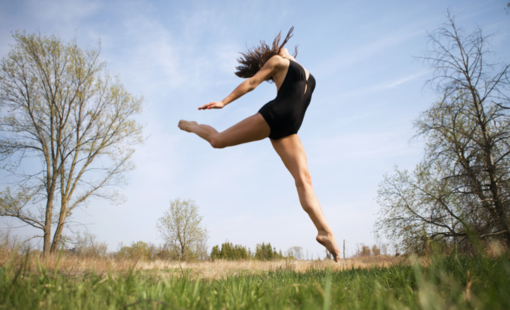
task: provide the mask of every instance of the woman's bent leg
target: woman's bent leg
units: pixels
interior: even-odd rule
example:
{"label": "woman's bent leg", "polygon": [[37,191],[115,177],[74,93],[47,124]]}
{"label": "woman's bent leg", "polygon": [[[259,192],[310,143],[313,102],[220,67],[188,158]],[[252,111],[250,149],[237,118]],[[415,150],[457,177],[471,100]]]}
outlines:
{"label": "woman's bent leg", "polygon": [[247,118],[222,132],[218,132],[211,126],[181,120],[178,125],[180,129],[197,134],[199,136],[207,141],[215,148],[221,148],[264,139],[268,137],[270,133],[270,127],[260,113],[254,115]]}
{"label": "woman's bent leg", "polygon": [[274,148],[281,158],[283,162],[295,180],[300,202],[303,208],[308,214],[316,227],[318,231],[317,241],[327,248],[337,262],[340,257],[340,250],[337,244],[332,231],[325,218],[320,205],[312,187],[311,177],[307,165],[306,154],[298,135],[296,134],[277,140],[271,140]]}

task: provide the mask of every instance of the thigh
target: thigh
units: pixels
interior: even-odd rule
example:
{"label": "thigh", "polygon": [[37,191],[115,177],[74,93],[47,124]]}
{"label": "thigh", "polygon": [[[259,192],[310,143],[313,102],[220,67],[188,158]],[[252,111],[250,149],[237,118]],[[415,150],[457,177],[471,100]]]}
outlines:
{"label": "thigh", "polygon": [[222,132],[218,134],[216,138],[219,140],[217,142],[221,147],[225,147],[237,145],[244,143],[256,141],[261,140],[268,137],[270,133],[270,127],[260,113],[254,115],[247,118]]}
{"label": "thigh", "polygon": [[270,139],[275,150],[278,154],[282,160],[284,164],[296,181],[300,180],[304,177],[309,177],[309,171],[307,165],[307,160],[305,151],[298,134],[294,134],[277,140]]}

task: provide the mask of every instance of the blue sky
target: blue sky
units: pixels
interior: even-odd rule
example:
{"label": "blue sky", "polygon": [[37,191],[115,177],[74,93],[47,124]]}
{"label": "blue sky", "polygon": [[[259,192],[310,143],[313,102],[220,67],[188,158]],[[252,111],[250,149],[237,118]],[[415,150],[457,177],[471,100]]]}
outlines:
{"label": "blue sky", "polygon": [[[286,33],[292,25],[296,28],[288,47],[299,45],[298,59],[318,80],[313,99],[299,133],[306,151],[316,193],[326,216],[339,242],[346,240],[349,255],[353,253],[356,243],[374,243],[373,225],[377,217],[377,187],[384,173],[391,173],[394,167],[412,169],[422,157],[423,142],[409,142],[413,134],[412,121],[439,96],[423,84],[432,77],[429,68],[416,58],[427,48],[427,33],[446,21],[445,15],[448,7],[457,14],[457,24],[468,31],[479,25],[486,34],[494,33],[491,46],[499,59],[508,62],[510,16],[505,11],[507,1],[314,1],[123,1],[0,1],[0,57],[6,56],[13,41],[11,31],[57,33],[66,41],[75,37],[82,48],[95,47],[101,39],[101,57],[107,62],[109,71],[117,75],[131,93],[145,96],[145,110],[137,119],[145,126],[146,143],[137,149],[134,158],[137,169],[127,175],[130,184],[119,190],[129,199],[123,205],[112,205],[104,201],[94,200],[74,214],[73,221],[81,223],[100,240],[107,242],[111,251],[116,249],[119,242],[126,244],[139,240],[160,243],[155,227],[157,220],[169,206],[169,201],[179,197],[196,200],[210,234],[209,247],[227,240],[254,248],[257,243],[266,242],[284,250],[292,246],[301,246],[315,255],[324,253],[323,248],[316,243],[314,226],[300,206],[292,178],[267,140],[216,151],[199,138],[178,130],[177,125],[179,119],[195,120],[223,130],[257,112],[261,106],[275,97],[276,88],[268,82],[222,110],[197,111],[197,107],[210,101],[223,99],[242,81],[233,74],[239,52],[264,40],[270,42],[279,31]],[[12,230],[22,236],[34,234],[28,227]],[[2,220],[0,226],[4,230],[17,222]]]}

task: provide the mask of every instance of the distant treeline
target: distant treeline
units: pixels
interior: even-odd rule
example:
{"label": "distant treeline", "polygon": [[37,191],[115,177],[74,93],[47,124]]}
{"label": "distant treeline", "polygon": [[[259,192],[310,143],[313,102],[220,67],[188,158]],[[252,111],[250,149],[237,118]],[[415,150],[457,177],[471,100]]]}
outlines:
{"label": "distant treeline", "polygon": [[[164,244],[158,245],[141,241],[133,242],[129,245],[120,244],[116,252],[107,252],[107,244],[97,240],[96,236],[86,231],[83,233],[78,233],[72,238],[72,242],[69,242],[64,245],[66,255],[75,255],[81,257],[111,257],[119,259],[154,260],[179,260],[192,261],[223,260],[258,260],[265,261],[285,259],[302,259],[302,249],[299,247],[294,247],[282,254],[282,250],[277,251],[270,243],[265,243],[257,244],[254,252],[242,245],[234,245],[227,241],[220,246],[215,245],[209,255],[205,246],[193,249],[189,249],[188,254],[183,257],[176,247],[172,245]],[[19,242],[7,233],[0,232],[0,249],[12,247]],[[42,252],[39,250],[30,250],[33,252]],[[29,248],[22,248],[21,251],[25,251]]]}
{"label": "distant treeline", "polygon": [[266,261],[270,260],[291,259],[295,259],[291,254],[283,255],[281,250],[277,251],[276,248],[273,248],[270,243],[257,244],[254,252],[244,246],[240,245],[234,245],[229,242],[224,242],[221,246],[217,245],[212,248],[210,256],[210,260],[216,260],[220,259],[225,260],[259,260]]}

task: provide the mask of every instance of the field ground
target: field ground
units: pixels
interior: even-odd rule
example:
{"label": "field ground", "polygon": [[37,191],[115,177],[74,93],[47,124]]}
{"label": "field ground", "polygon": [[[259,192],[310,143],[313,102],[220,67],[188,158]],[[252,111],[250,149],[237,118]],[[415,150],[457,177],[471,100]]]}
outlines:
{"label": "field ground", "polygon": [[79,259],[71,256],[63,257],[59,262],[56,256],[38,264],[34,257],[0,255],[0,309],[510,309],[510,262],[508,252],[496,257],[482,256],[472,257],[463,255],[435,256],[428,259],[377,257],[366,259],[352,259],[336,264],[331,261],[228,262],[224,261],[195,263],[117,261],[105,259]]}
{"label": "field ground", "polygon": [[[54,255],[45,260],[40,260],[41,265],[47,270],[53,272],[58,262],[58,272],[63,275],[74,276],[93,271],[97,274],[103,274],[111,271],[115,273],[132,270],[145,272],[159,272],[173,276],[180,276],[184,273],[193,278],[197,276],[203,279],[217,279],[240,274],[260,274],[268,271],[283,270],[290,270],[302,273],[310,269],[321,269],[328,268],[334,271],[375,267],[385,267],[406,261],[406,259],[400,257],[384,256],[356,258],[341,260],[338,264],[330,260],[317,261],[289,260],[265,261],[252,260],[242,261],[216,261],[182,262],[158,260],[148,261],[127,259],[78,257],[70,255],[63,256],[58,261],[58,255]],[[0,265],[5,266],[11,258],[11,251],[0,251]],[[27,266],[33,271],[37,271],[37,264],[35,256],[31,256]],[[18,267],[24,259],[23,255],[19,254],[15,260]]]}

